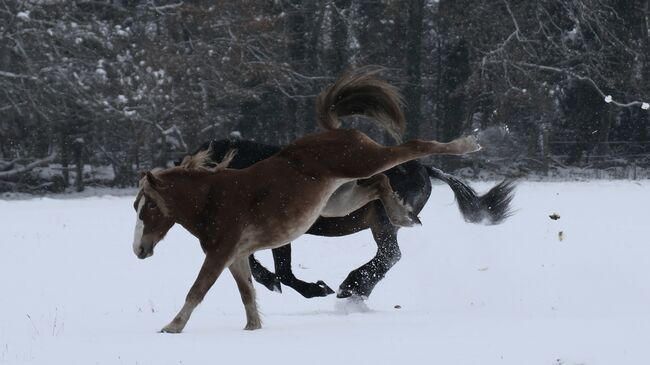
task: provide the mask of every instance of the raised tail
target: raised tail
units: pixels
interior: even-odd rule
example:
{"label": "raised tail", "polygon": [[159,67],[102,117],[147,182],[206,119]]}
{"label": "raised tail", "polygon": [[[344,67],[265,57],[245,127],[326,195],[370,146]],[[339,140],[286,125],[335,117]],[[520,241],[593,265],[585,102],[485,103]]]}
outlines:
{"label": "raised tail", "polygon": [[352,115],[363,115],[371,118],[400,142],[405,129],[405,118],[402,109],[402,98],[397,88],[385,81],[375,76],[384,69],[374,66],[366,66],[345,73],[333,84],[319,94],[316,100],[316,110],[319,125],[328,130],[340,128],[341,122],[339,118]]}
{"label": "raised tail", "polygon": [[498,224],[502,222],[512,214],[510,203],[514,197],[514,192],[515,184],[514,180],[505,180],[495,186],[482,196],[477,195],[475,190],[457,178],[431,166],[425,166],[430,177],[441,180],[448,184],[453,192],[460,210],[465,220],[471,223],[477,223]]}

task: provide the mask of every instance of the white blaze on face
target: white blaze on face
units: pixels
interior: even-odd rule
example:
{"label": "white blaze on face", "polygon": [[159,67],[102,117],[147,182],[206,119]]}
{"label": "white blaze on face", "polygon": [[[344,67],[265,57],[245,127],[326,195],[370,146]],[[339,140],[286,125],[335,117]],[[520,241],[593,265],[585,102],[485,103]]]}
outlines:
{"label": "white blaze on face", "polygon": [[143,234],[144,228],[144,222],[140,218],[140,214],[145,202],[145,196],[143,195],[140,199],[137,210],[136,220],[136,224],[134,234],[133,249],[135,254],[138,255],[140,250],[140,245]]}

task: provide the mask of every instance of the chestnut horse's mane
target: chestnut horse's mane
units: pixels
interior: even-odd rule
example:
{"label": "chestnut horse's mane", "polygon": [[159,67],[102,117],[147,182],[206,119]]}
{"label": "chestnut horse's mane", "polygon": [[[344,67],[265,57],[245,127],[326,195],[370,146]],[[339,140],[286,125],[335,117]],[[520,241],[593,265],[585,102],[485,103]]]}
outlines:
{"label": "chestnut horse's mane", "polygon": [[226,153],[221,162],[215,164],[211,157],[213,153],[213,147],[211,143],[207,150],[200,151],[193,155],[186,156],[178,166],[187,169],[193,169],[213,171],[219,171],[227,168],[237,153],[237,149],[231,149]]}
{"label": "chestnut horse's mane", "polygon": [[[216,163],[211,159],[212,151],[212,144],[208,149],[189,156],[185,157],[179,166],[181,168],[191,170],[197,170],[215,172],[226,169],[235,156],[237,151],[236,149],[230,149],[225,155],[221,162]],[[171,211],[159,191],[162,187],[152,188],[150,180],[148,182],[147,174],[155,175],[156,172],[165,171],[162,169],[154,169],[143,176],[139,182],[140,189],[136,198],[136,204],[146,191],[149,197],[155,201],[162,213],[166,216],[170,216]],[[156,180],[155,176],[151,178]]]}

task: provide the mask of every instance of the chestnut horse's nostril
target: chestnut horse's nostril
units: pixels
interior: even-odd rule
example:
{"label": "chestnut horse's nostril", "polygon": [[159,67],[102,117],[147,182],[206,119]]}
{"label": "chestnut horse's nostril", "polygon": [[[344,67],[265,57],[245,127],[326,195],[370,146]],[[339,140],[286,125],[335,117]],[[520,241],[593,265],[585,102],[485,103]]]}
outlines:
{"label": "chestnut horse's nostril", "polygon": [[141,246],[142,247],[139,247],[137,252],[136,255],[139,259],[144,259],[153,255],[153,247],[151,247],[147,249],[146,248]]}

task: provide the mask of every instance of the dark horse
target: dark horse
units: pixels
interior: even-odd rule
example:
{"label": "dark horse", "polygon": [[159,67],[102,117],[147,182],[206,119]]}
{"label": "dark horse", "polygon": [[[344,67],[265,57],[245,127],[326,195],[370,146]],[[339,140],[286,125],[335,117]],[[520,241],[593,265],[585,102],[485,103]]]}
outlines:
{"label": "dark horse", "polygon": [[[416,161],[409,161],[383,172],[388,177],[392,188],[417,214],[421,211],[429,198],[431,191],[430,178],[438,179],[448,184],[454,192],[459,209],[467,222],[476,223],[498,224],[508,216],[514,185],[512,181],[504,181],[494,187],[481,197],[470,187],[458,179],[434,167],[424,165]],[[370,228],[378,247],[376,255],[368,262],[351,272],[339,287],[337,297],[341,298],[353,296],[368,297],[376,285],[399,259],[401,255],[397,239],[398,226],[391,223],[381,202],[376,199],[361,208],[343,217],[320,217],[306,233],[315,235],[332,237],[348,235]],[[281,283],[294,289],[306,298],[325,296],[335,292],[321,280],[311,284],[296,278],[291,267],[291,244],[272,249],[275,268],[275,274],[266,269],[253,255],[248,256],[254,279],[271,290],[281,292]],[[237,153],[229,165],[230,168],[243,169],[272,156],[280,151],[281,147],[244,140],[229,140],[223,139],[204,143],[194,154],[203,151],[211,151],[210,156],[213,161],[221,161],[230,150],[236,149]]]}

